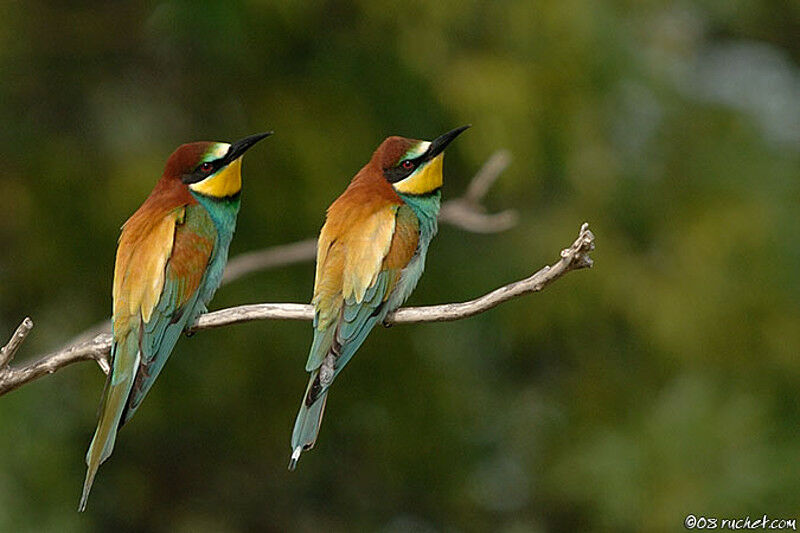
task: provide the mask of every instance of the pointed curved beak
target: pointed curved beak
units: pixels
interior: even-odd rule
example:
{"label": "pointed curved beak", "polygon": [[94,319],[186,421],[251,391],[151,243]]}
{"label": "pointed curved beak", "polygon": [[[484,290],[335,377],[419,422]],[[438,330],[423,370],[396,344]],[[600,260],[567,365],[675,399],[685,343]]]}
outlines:
{"label": "pointed curved beak", "polygon": [[245,152],[261,140],[273,134],[275,132],[271,131],[257,134],[246,137],[231,144],[224,158],[224,163],[226,165],[242,156]]}
{"label": "pointed curved beak", "polygon": [[424,155],[424,160],[431,160],[437,156],[460,134],[471,126],[471,124],[469,124],[452,130],[440,136],[433,140]]}

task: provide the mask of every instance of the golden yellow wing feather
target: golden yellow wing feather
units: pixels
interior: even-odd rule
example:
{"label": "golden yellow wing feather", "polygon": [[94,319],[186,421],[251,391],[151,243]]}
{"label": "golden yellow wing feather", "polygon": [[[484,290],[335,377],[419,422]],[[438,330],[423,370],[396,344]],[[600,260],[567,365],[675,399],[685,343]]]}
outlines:
{"label": "golden yellow wing feather", "polygon": [[363,209],[357,209],[346,218],[347,224],[341,222],[341,218],[329,216],[327,221],[320,234],[313,303],[319,315],[318,328],[323,329],[338,316],[343,300],[352,296],[358,302],[362,301],[366,290],[374,283],[392,243],[398,205],[384,205],[378,209],[365,213]]}
{"label": "golden yellow wing feather", "polygon": [[[149,322],[151,315],[159,300],[164,286],[166,264],[172,252],[176,225],[183,219],[185,208],[181,207],[170,211],[163,216],[150,221],[149,228],[140,228],[126,225],[123,230],[118,247],[114,278],[113,297],[114,306],[113,311],[115,333],[122,335],[127,330],[130,318],[141,316],[144,322]],[[135,256],[136,265],[130,264]]]}

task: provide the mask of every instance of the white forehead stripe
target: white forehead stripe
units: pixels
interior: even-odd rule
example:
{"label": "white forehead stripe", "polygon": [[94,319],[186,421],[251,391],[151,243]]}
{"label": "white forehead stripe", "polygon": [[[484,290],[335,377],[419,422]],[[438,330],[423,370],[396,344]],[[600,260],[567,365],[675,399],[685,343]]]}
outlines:
{"label": "white forehead stripe", "polygon": [[227,154],[228,150],[231,145],[228,143],[216,143],[210,151],[204,156],[203,161],[212,161],[220,158]]}
{"label": "white forehead stripe", "polygon": [[403,159],[412,159],[421,155],[427,150],[431,143],[427,141],[423,141],[416,146],[411,148],[403,157]]}

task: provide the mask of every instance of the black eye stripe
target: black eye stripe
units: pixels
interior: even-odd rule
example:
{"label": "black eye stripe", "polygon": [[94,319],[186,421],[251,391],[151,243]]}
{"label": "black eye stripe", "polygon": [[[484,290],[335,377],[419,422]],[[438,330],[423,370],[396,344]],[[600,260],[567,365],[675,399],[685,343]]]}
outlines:
{"label": "black eye stripe", "polygon": [[390,183],[394,183],[400,181],[410,175],[413,169],[406,170],[401,167],[392,167],[384,170],[384,176]]}
{"label": "black eye stripe", "polygon": [[[184,174],[182,177],[182,182],[188,184],[199,182],[211,175],[224,165],[224,159],[217,159],[212,161],[200,163],[190,174]],[[204,171],[202,167],[205,163],[210,163],[213,167],[208,171]]]}
{"label": "black eye stripe", "polygon": [[[195,173],[204,173],[209,174],[207,173],[213,172],[219,169],[223,164],[223,159],[217,159],[215,160],[201,163],[195,170]],[[203,170],[204,165],[208,165],[206,164],[211,164],[210,170]]]}
{"label": "black eye stripe", "polygon": [[[405,159],[398,162],[396,166],[384,169],[384,177],[391,183],[395,183],[404,179],[414,172],[420,165],[423,161],[425,154],[412,159]],[[408,168],[404,168],[403,164],[408,161],[414,164]]]}

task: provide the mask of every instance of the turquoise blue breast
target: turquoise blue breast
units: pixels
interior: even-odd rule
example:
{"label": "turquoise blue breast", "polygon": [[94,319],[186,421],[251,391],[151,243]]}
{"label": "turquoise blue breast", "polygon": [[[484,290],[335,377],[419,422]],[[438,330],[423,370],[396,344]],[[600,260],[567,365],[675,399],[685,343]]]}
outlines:
{"label": "turquoise blue breast", "polygon": [[419,221],[419,240],[417,250],[408,265],[403,270],[399,281],[389,298],[384,315],[400,307],[414,290],[425,268],[425,261],[429,245],[438,230],[438,223],[437,219],[441,202],[441,194],[439,190],[432,194],[421,196],[400,194],[401,197],[417,216]]}
{"label": "turquoise blue breast", "polygon": [[213,222],[218,235],[208,268],[199,289],[199,304],[203,305],[203,309],[198,309],[195,314],[200,314],[205,311],[205,305],[209,303],[221,281],[227,261],[229,248],[235,230],[237,217],[240,207],[240,195],[222,199],[211,198],[192,192],[193,195],[205,209]]}

